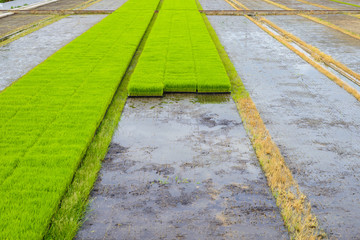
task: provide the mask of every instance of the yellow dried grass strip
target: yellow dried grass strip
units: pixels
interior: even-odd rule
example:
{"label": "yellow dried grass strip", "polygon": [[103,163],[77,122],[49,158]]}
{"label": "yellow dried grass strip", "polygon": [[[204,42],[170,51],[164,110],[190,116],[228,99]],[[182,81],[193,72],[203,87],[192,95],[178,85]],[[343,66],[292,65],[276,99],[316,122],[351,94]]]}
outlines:
{"label": "yellow dried grass strip", "polygon": [[252,143],[261,166],[267,178],[269,185],[279,207],[286,227],[287,227],[292,239],[320,239],[326,235],[318,229],[318,223],[316,217],[311,212],[311,206],[305,195],[301,192],[297,183],[294,179],[279,149],[273,141],[261,118],[259,113],[250,97],[236,99],[236,104],[245,126],[251,137]]}
{"label": "yellow dried grass strip", "polygon": [[[319,229],[317,218],[311,213],[311,204],[304,194],[300,190],[298,183],[294,179],[291,172],[287,166],[283,157],[277,145],[273,142],[269,133],[258,112],[254,103],[245,89],[241,90],[243,86],[237,86],[241,81],[237,74],[234,74],[235,70],[230,61],[225,64],[234,88],[232,92],[233,96],[247,131],[251,137],[251,141],[261,166],[267,178],[268,184],[272,192],[281,211],[284,223],[293,239],[320,239],[327,235]],[[225,0],[227,3],[231,2],[238,11],[242,8],[247,9],[243,4],[239,3],[235,0]],[[270,31],[262,26],[258,21],[251,17],[244,16],[257,25]],[[219,54],[222,56],[225,54]]]}

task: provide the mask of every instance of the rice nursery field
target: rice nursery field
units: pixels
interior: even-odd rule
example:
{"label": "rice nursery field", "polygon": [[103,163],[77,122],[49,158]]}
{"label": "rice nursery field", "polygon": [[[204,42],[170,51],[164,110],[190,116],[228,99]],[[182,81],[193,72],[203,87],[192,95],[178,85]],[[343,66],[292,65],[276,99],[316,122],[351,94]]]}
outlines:
{"label": "rice nursery field", "polygon": [[198,92],[202,93],[211,92],[230,92],[230,82],[215,46],[207,30],[204,22],[197,8],[195,1],[164,1],[159,14],[153,27],[138,63],[132,76],[128,88],[129,96],[162,96],[164,92]]}
{"label": "rice nursery field", "polygon": [[[131,1],[65,47],[60,50],[34,69],[2,92],[0,96],[1,114],[1,134],[0,138],[1,180],[0,221],[1,225],[0,238],[5,239],[38,239],[43,237],[52,216],[58,207],[60,200],[70,183],[97,129],[130,62],[153,15],[159,1]],[[140,13],[132,11],[139,7],[144,9]]]}
{"label": "rice nursery field", "polygon": [[[107,0],[98,1],[61,0],[37,8],[33,11],[10,14],[0,18],[0,29],[13,29],[0,37],[0,88],[0,239],[357,239],[360,234],[360,174],[359,170],[360,132],[360,1],[314,0]],[[50,35],[45,31],[56,25],[61,34]],[[78,12],[62,12],[70,2]],[[45,10],[48,17],[39,19],[37,10]],[[58,47],[41,54],[53,41]],[[323,10],[321,14],[307,11]],[[91,17],[93,23],[85,26]]]}

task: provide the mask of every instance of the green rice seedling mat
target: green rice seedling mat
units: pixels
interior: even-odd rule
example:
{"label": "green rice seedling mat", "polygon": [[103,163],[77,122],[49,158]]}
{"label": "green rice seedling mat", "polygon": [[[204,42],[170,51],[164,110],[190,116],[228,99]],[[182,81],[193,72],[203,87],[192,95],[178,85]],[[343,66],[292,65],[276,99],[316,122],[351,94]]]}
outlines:
{"label": "green rice seedling mat", "polygon": [[162,7],[159,13],[131,79],[128,88],[128,96],[162,96],[164,92],[190,92],[209,93],[230,92],[230,82],[222,62],[200,14],[194,0],[186,0],[182,1],[174,0],[164,0]]}
{"label": "green rice seedling mat", "polygon": [[58,207],[62,197],[70,183],[92,139],[137,48],[157,7],[159,0],[129,0],[129,2],[46,60],[12,85],[0,93],[0,233],[0,239],[42,239],[48,227],[51,218]]}

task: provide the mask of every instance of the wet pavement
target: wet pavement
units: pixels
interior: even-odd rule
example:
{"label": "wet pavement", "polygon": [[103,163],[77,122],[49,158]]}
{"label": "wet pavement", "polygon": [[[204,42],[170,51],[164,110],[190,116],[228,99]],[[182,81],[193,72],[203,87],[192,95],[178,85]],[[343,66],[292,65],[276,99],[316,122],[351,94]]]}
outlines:
{"label": "wet pavement", "polygon": [[[302,40],[334,58],[347,66],[355,72],[360,73],[360,41],[338,31],[304,18],[299,16],[266,16],[266,18],[285,30],[293,34]],[[358,29],[360,30],[360,18],[357,25]]]}
{"label": "wet pavement", "polygon": [[229,95],[200,95],[178,94],[167,95],[163,98],[129,98],[100,172],[98,180],[91,194],[90,205],[84,224],[78,233],[77,239],[288,239],[288,235],[262,172],[234,103]]}
{"label": "wet pavement", "polygon": [[316,70],[311,66],[244,17],[234,17],[210,16],[209,19],[229,55],[260,113],[271,135],[283,154],[288,165],[299,184],[302,191],[309,197],[313,210],[321,225],[331,238],[346,239],[357,239],[360,234],[360,207],[360,174],[358,170],[360,166],[360,144],[360,103],[351,95]]}

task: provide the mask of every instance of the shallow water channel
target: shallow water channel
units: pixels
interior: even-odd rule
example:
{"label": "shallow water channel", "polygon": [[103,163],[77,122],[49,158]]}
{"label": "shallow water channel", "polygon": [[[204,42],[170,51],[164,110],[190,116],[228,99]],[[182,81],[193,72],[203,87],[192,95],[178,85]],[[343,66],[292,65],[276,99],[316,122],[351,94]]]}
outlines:
{"label": "shallow water channel", "polygon": [[91,194],[91,202],[87,218],[77,237],[79,239],[248,239],[287,239],[288,235],[274,200],[267,186],[266,180],[259,165],[234,103],[229,95],[197,95],[179,94],[175,95],[167,95],[163,98],[129,98],[120,122],[113,138],[110,149],[104,162],[97,182]]}

